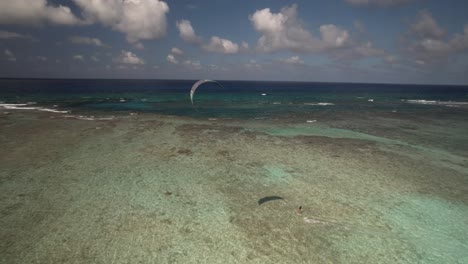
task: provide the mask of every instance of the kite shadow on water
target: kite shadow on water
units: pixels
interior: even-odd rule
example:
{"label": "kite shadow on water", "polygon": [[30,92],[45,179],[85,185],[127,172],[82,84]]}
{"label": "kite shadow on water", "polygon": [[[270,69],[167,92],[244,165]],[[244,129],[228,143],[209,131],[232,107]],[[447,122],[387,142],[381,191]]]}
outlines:
{"label": "kite shadow on water", "polygon": [[264,197],[258,200],[258,205],[262,205],[264,203],[275,200],[283,200],[285,199],[279,196],[267,196],[265,197]]}

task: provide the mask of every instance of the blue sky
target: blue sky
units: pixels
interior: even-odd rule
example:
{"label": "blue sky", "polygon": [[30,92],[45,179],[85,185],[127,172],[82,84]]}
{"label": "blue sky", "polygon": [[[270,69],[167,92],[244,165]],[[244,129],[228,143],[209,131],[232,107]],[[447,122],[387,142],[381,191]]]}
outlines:
{"label": "blue sky", "polygon": [[0,77],[71,78],[98,78],[211,79],[355,82],[446,84],[468,84],[468,2],[461,0],[444,1],[428,0],[348,0],[302,1],[277,0],[235,1],[227,0],[207,1],[179,0],[175,1],[145,0],[0,0]]}

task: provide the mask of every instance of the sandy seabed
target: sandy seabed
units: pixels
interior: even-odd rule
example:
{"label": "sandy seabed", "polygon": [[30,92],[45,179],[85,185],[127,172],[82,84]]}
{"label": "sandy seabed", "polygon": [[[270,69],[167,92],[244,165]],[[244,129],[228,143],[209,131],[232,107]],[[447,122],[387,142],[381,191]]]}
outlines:
{"label": "sandy seabed", "polygon": [[[467,123],[446,119],[434,123],[423,118],[386,116],[361,117],[357,120],[336,117],[311,123],[282,120],[269,121],[251,120],[195,119],[151,114],[121,115],[111,118],[76,118],[53,113],[16,112],[9,114],[0,111],[0,263],[468,263],[468,149]],[[303,208],[302,214],[295,214],[298,206]]]}

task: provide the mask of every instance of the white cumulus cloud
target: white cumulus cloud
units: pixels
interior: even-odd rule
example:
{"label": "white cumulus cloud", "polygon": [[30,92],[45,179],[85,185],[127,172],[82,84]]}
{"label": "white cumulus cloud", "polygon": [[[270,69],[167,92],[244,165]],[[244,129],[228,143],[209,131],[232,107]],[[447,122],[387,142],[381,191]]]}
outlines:
{"label": "white cumulus cloud", "polygon": [[135,54],[129,51],[126,51],[122,50],[120,55],[117,59],[117,62],[124,64],[141,65],[145,64],[145,62]]}
{"label": "white cumulus cloud", "polygon": [[303,60],[301,60],[299,56],[293,56],[286,59],[282,60],[281,61],[288,64],[297,65],[303,65],[305,64]]}
{"label": "white cumulus cloud", "polygon": [[168,54],[166,58],[167,61],[172,64],[178,64],[179,62],[175,57],[173,54]]}
{"label": "white cumulus cloud", "polygon": [[115,30],[124,33],[129,42],[138,45],[139,40],[159,39],[165,36],[166,32],[166,15],[169,11],[169,7],[164,1],[156,0],[73,0],[83,11],[83,15],[88,22],[93,23],[98,22]]}
{"label": "white cumulus cloud", "polygon": [[71,36],[69,39],[69,41],[75,44],[92,45],[100,47],[105,46],[103,42],[99,39],[97,38],[93,38],[81,36]]}
{"label": "white cumulus cloud", "polygon": [[[192,26],[190,21],[186,20],[181,20],[176,22],[176,25],[179,31],[179,34],[182,39],[183,40],[188,43],[194,44],[202,48],[206,51],[210,52],[226,54],[233,54],[238,53],[241,49],[245,52],[248,48],[248,43],[244,42],[240,45],[230,40],[218,37],[219,36],[212,36],[207,42],[203,41],[202,37],[196,35],[195,31]],[[173,54],[177,54],[173,52]]]}
{"label": "white cumulus cloud", "polygon": [[207,44],[202,47],[207,51],[218,53],[230,54],[234,54],[238,52],[239,50],[239,45],[229,40],[217,37],[218,36],[213,36]]}
{"label": "white cumulus cloud", "polygon": [[183,63],[183,65],[189,68],[193,69],[198,70],[202,68],[202,65],[197,61],[185,60]]}
{"label": "white cumulus cloud", "polygon": [[446,32],[445,30],[441,28],[432,16],[430,12],[426,10],[423,10],[419,12],[417,20],[414,24],[411,25],[411,32],[419,37],[424,38],[433,38],[437,39],[441,38],[445,36]]}
{"label": "white cumulus cloud", "polygon": [[261,52],[274,52],[287,50],[288,51],[303,53],[323,53],[340,60],[354,60],[366,57],[381,56],[385,52],[377,48],[370,42],[357,39],[352,37],[348,31],[335,25],[331,24],[321,25],[318,30],[321,36],[315,36],[305,28],[297,14],[297,4],[292,6],[283,8],[277,13],[272,12],[269,8],[258,10],[252,15],[249,18],[253,25],[254,29],[258,31],[261,35],[257,42],[257,50]]}
{"label": "white cumulus cloud", "polygon": [[425,65],[425,61],[421,60],[415,60],[414,62],[419,65]]}
{"label": "white cumulus cloud", "polygon": [[84,61],[84,56],[82,55],[75,55],[74,54],[73,59],[79,61]]}
{"label": "white cumulus cloud", "polygon": [[11,24],[34,25],[46,23],[61,25],[71,25],[82,24],[83,22],[74,15],[69,7],[60,5],[56,6],[50,4],[45,0],[5,0],[0,2],[0,24]]}
{"label": "white cumulus cloud", "polygon": [[46,0],[5,0],[0,2],[0,24],[13,24],[36,25],[45,23],[63,25],[87,25],[95,23],[100,23],[103,25],[125,34],[128,41],[137,47],[142,48],[141,40],[158,39],[164,37],[166,33],[166,15],[169,11],[168,5],[163,0],[72,0],[81,10],[81,15],[83,19],[78,18],[74,15],[69,7],[61,5],[52,5]]}
{"label": "white cumulus cloud", "polygon": [[180,49],[176,47],[174,47],[171,49],[171,53],[175,55],[183,55],[184,52]]}
{"label": "white cumulus cloud", "polygon": [[250,61],[249,59],[249,62],[245,64],[245,67],[249,70],[262,70],[262,65],[260,64],[255,60],[251,59]]}
{"label": "white cumulus cloud", "polygon": [[441,27],[433,17],[430,12],[426,10],[422,10],[418,14],[414,23],[410,25],[408,31],[404,36],[404,49],[405,54],[413,58],[416,64],[421,65],[426,65],[438,61],[445,60],[453,56],[468,51],[468,25],[465,25],[463,32],[455,34],[450,37],[445,29]]}
{"label": "white cumulus cloud", "polygon": [[337,48],[345,46],[350,41],[350,37],[348,32],[332,24],[327,24],[329,25],[322,25],[319,29],[321,33],[322,39],[325,44],[325,46],[332,48]]}
{"label": "white cumulus cloud", "polygon": [[257,49],[262,52],[272,52],[284,49],[299,52],[306,52],[320,49],[320,44],[318,40],[312,37],[312,34],[304,28],[297,18],[297,5],[291,5],[293,6],[282,8],[279,13],[274,13],[268,8],[258,10],[252,15],[249,18],[253,25],[255,30],[262,34],[257,43]]}
{"label": "white cumulus cloud", "polygon": [[199,44],[203,41],[202,40],[199,36],[196,35],[190,21],[186,20],[181,20],[176,22],[176,25],[179,31],[180,36],[185,42],[193,44]]}
{"label": "white cumulus cloud", "polygon": [[371,57],[384,55],[385,53],[384,51],[375,47],[372,42],[368,41],[370,42],[363,43],[354,47],[354,50],[356,54],[356,56],[363,57]]}

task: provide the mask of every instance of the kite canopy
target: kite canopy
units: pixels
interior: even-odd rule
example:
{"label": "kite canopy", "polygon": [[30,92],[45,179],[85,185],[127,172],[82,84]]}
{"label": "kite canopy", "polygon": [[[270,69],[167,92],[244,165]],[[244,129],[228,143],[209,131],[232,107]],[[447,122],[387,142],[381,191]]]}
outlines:
{"label": "kite canopy", "polygon": [[221,87],[224,88],[219,82],[212,80],[204,79],[206,80],[200,80],[195,83],[192,87],[190,93],[190,97],[192,105],[194,104],[193,99],[195,92],[199,86],[203,84],[208,82],[215,83]]}

